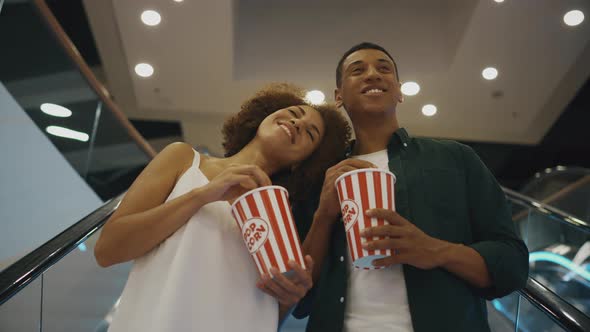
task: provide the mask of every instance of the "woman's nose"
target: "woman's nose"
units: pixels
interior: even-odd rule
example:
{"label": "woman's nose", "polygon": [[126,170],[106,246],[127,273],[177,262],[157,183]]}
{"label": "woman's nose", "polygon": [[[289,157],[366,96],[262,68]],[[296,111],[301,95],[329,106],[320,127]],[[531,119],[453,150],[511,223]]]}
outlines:
{"label": "woman's nose", "polygon": [[290,121],[292,125],[296,128],[297,132],[298,134],[300,130],[300,120],[298,119],[291,119]]}

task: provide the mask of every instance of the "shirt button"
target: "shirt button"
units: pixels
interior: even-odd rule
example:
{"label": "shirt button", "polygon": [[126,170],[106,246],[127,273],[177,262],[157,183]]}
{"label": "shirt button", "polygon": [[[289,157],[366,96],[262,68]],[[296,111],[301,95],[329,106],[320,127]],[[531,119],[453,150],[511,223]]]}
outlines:
{"label": "shirt button", "polygon": [[344,297],[341,297],[340,299],[340,303],[343,303],[344,301]]}
{"label": "shirt button", "polygon": [[340,256],[340,261],[343,262],[344,261],[344,257],[342,256]]}
{"label": "shirt button", "polygon": [[407,143],[403,143],[403,146],[406,147],[407,147]]}

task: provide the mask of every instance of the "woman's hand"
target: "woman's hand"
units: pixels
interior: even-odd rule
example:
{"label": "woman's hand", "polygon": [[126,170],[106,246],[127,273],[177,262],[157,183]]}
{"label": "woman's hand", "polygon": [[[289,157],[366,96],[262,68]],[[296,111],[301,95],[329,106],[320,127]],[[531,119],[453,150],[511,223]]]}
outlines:
{"label": "woman's hand", "polygon": [[312,277],[313,267],[313,260],[308,254],[305,259],[307,269],[304,269],[294,261],[289,261],[289,265],[292,269],[294,275],[287,277],[280,273],[278,269],[274,267],[270,269],[272,276],[268,274],[263,275],[256,285],[262,291],[276,298],[280,304],[288,308],[298,303],[307,293],[313,285]]}
{"label": "woman's hand", "polygon": [[316,211],[322,222],[327,222],[332,224],[338,220],[338,216],[340,213],[340,205],[337,192],[335,185],[335,181],[343,174],[350,171],[367,168],[378,168],[375,165],[367,161],[356,159],[346,159],[329,168],[326,172],[325,178],[321,192],[319,205]]}
{"label": "woman's hand", "polygon": [[199,189],[202,193],[204,202],[208,203],[216,201],[232,201],[240,195],[247,191],[263,186],[271,185],[272,183],[267,174],[259,167],[255,165],[237,165],[233,164],[214,177],[207,185]]}

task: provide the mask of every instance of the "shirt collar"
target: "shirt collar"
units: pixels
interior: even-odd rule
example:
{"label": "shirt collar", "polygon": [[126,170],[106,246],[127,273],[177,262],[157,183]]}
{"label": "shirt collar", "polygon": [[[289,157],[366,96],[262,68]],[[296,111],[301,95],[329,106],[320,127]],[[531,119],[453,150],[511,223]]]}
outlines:
{"label": "shirt collar", "polygon": [[[410,136],[405,128],[400,127],[394,132],[389,141],[388,145],[388,149],[397,145],[401,145],[405,149],[408,145],[410,140]],[[345,156],[348,158],[352,155],[352,153],[356,140],[352,140],[350,144],[348,145]]]}

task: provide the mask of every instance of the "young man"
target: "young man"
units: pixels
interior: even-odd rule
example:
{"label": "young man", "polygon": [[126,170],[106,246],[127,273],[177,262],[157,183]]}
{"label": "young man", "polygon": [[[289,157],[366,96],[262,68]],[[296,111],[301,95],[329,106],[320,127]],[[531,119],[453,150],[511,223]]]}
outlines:
{"label": "young man", "polygon": [[[352,121],[356,136],[349,158],[329,169],[317,206],[295,211],[297,221],[314,220],[311,224],[300,228],[300,235],[305,238],[303,251],[312,256],[315,263],[313,274],[314,287],[294,312],[298,318],[311,314],[307,331],[489,331],[485,300],[506,295],[524,286],[528,276],[528,249],[516,234],[505,196],[493,176],[471,148],[456,142],[416,138],[399,126],[396,115],[396,105],[403,101],[396,63],[386,50],[375,44],[363,43],[353,47],[343,55],[337,66],[335,98],[338,105],[345,108]],[[368,241],[367,249],[394,249],[395,255],[378,261],[375,265],[387,267],[380,270],[359,270],[351,266],[344,230],[339,218],[340,209],[333,181],[346,171],[367,167],[378,167],[391,170],[396,176],[395,199],[396,212],[376,209],[369,211],[368,215],[385,218],[389,225],[367,229],[366,237],[377,235],[388,236],[386,240]]]}

